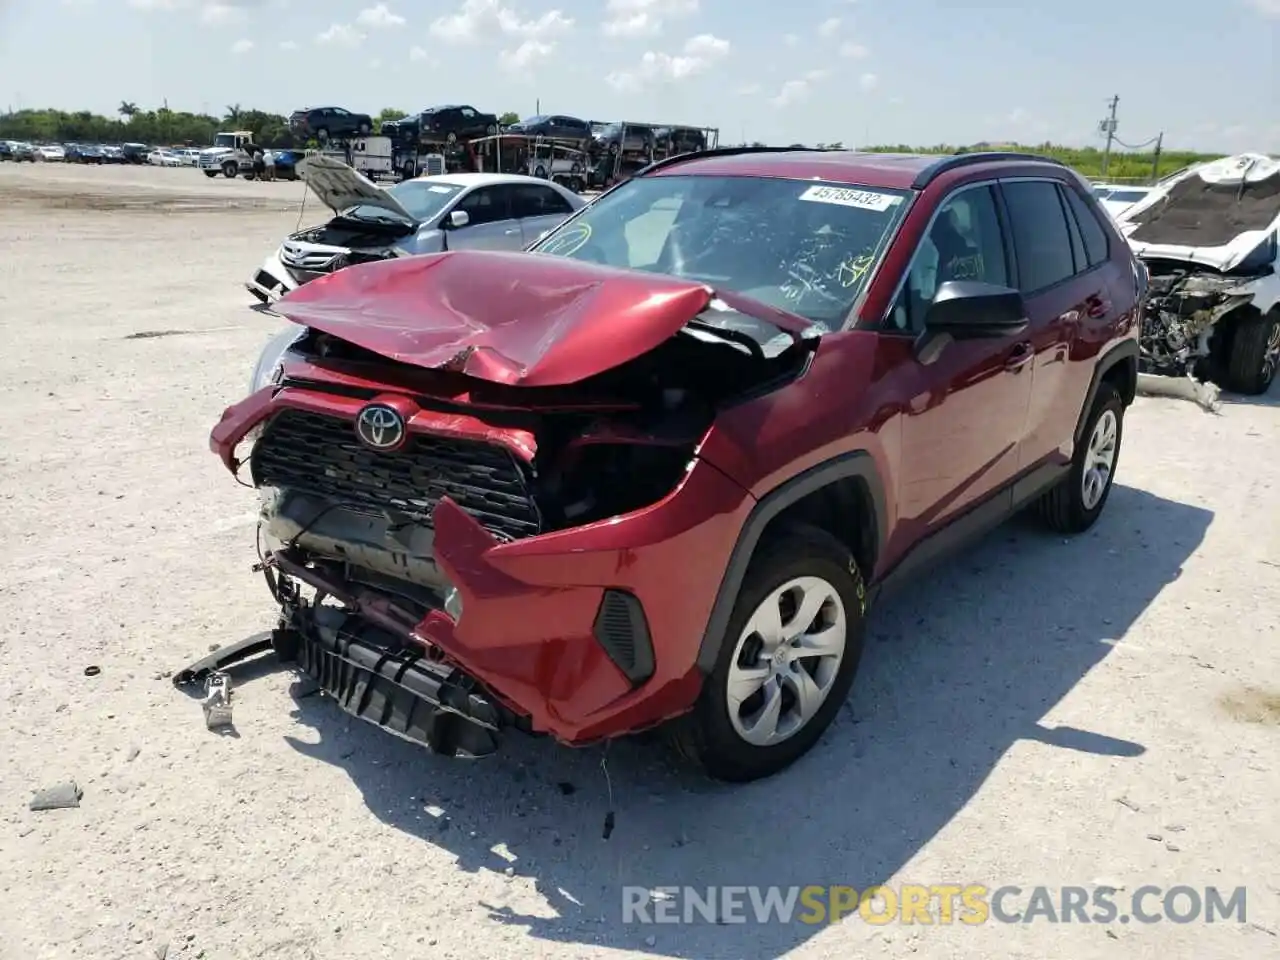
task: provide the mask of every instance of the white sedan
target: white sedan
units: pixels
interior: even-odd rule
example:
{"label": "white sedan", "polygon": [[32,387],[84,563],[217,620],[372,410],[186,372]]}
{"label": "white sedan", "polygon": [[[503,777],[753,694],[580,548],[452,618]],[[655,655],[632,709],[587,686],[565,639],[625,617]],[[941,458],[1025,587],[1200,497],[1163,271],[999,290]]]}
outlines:
{"label": "white sedan", "polygon": [[177,154],[171,151],[161,150],[156,150],[151,152],[145,157],[148,164],[165,167],[178,167],[183,165],[182,160]]}
{"label": "white sedan", "polygon": [[59,145],[43,145],[35,148],[35,158],[37,161],[56,162],[62,162],[66,160],[66,153],[64,148]]}

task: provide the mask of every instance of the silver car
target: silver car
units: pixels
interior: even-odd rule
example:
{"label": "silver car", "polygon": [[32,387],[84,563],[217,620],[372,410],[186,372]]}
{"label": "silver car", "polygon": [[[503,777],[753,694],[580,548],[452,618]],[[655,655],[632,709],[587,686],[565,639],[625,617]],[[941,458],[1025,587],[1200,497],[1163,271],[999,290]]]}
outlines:
{"label": "silver car", "polygon": [[470,173],[420,177],[381,188],[340,160],[316,154],[297,163],[298,173],[334,215],[328,222],[293,233],[267,258],[245,287],[266,305],[306,282],[353,264],[460,249],[521,250],[588,202],[555,182],[521,175],[494,173]]}

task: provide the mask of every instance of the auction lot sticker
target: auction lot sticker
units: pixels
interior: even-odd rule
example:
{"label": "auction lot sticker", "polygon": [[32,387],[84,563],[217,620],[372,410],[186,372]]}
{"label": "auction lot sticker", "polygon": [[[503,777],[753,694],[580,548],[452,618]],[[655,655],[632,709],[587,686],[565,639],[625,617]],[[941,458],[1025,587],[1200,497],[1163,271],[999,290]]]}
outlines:
{"label": "auction lot sticker", "polygon": [[901,197],[874,192],[825,186],[813,186],[804,191],[798,199],[805,201],[834,204],[883,212],[901,202]]}

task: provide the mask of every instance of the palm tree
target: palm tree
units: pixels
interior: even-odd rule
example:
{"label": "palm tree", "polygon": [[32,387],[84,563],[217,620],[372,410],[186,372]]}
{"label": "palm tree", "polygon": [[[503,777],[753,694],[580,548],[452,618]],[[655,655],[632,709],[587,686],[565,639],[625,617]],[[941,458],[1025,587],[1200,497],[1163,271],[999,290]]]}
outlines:
{"label": "palm tree", "polygon": [[226,109],[225,119],[228,124],[233,126],[238,124],[244,112],[239,104],[229,105]]}
{"label": "palm tree", "polygon": [[121,101],[117,113],[128,120],[131,120],[140,111],[136,103],[129,101]]}

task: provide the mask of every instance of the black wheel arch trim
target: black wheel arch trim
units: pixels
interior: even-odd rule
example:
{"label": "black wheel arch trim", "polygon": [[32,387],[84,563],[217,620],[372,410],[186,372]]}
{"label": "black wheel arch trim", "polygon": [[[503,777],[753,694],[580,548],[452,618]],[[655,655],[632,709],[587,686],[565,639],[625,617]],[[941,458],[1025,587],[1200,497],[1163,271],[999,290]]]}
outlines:
{"label": "black wheel arch trim", "polygon": [[[1084,428],[1101,384],[1108,372],[1121,363],[1132,361],[1133,371],[1136,376],[1140,353],[1137,341],[1130,338],[1122,341],[1106,352],[1095,365],[1078,419],[1074,434],[1074,440],[1077,445],[1082,440]],[[1127,402],[1133,398],[1125,398]]]}
{"label": "black wheel arch trim", "polygon": [[[743,524],[729,559],[700,643],[696,664],[703,675],[709,675],[714,668],[725,639],[725,633],[746,572],[767,525],[787,508],[820,489],[843,480],[857,478],[865,483],[871,499],[873,515],[868,519],[874,526],[872,533],[878,554],[882,550],[887,530],[887,509],[882,481],[871,454],[862,449],[835,456],[782,483],[759,500]],[[874,571],[864,571],[869,581]]]}

